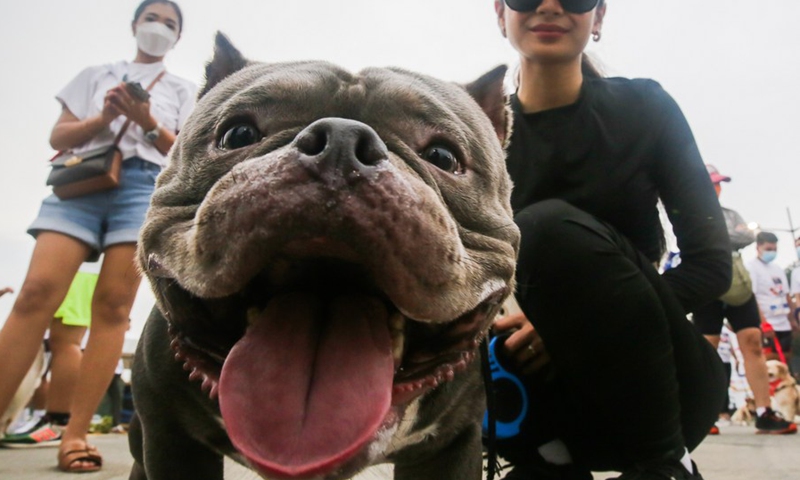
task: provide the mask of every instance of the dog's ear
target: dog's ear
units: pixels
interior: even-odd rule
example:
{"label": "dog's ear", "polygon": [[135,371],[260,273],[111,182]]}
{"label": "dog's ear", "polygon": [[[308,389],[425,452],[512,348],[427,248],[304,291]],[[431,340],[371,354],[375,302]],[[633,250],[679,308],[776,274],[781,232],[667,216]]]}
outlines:
{"label": "dog's ear", "polygon": [[198,95],[198,99],[202,97],[218,83],[231,74],[245,67],[248,62],[224,34],[218,31],[215,40],[214,55],[211,61],[207,63],[205,71],[205,83]]}
{"label": "dog's ear", "polygon": [[500,65],[465,86],[468,93],[473,97],[489,118],[501,143],[505,148],[510,137],[512,121],[512,115],[507,96],[504,91],[504,80],[507,69],[506,65]]}

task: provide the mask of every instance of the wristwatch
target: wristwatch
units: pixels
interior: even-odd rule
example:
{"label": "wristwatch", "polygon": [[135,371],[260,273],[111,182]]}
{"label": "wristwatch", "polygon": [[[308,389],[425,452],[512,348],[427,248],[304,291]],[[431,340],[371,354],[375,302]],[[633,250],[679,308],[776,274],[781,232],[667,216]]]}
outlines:
{"label": "wristwatch", "polygon": [[160,134],[161,125],[162,124],[158,123],[155,128],[144,133],[144,137],[148,142],[153,143],[159,138]]}

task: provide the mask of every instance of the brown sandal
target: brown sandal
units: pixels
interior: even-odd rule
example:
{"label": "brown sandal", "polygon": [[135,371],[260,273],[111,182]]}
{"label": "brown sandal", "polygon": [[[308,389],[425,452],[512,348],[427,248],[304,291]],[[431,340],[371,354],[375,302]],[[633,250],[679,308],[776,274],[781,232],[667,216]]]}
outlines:
{"label": "brown sandal", "polygon": [[[64,472],[73,473],[82,473],[95,472],[100,470],[102,466],[102,457],[96,447],[86,444],[85,449],[76,449],[63,452],[59,451],[58,458],[58,469]],[[94,465],[87,467],[79,467],[74,464],[77,462],[88,462]]]}

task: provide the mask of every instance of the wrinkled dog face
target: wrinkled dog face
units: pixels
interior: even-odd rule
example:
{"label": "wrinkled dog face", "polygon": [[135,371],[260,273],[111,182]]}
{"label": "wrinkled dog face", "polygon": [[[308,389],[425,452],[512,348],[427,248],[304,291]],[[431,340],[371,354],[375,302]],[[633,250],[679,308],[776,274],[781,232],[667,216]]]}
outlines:
{"label": "wrinkled dog face", "polygon": [[156,289],[158,307],[170,323],[174,347],[194,378],[219,402],[226,429],[235,446],[263,476],[333,478],[373,460],[402,418],[406,404],[466,368],[500,303],[511,290],[518,236],[508,201],[510,186],[500,140],[507,134],[500,69],[468,87],[490,116],[485,114],[464,88],[398,69],[368,69],[354,75],[327,63],[260,64],[247,61],[220,35],[214,59],[208,66],[208,85],[173,149],[170,166],[161,174],[140,242],[140,264]]}

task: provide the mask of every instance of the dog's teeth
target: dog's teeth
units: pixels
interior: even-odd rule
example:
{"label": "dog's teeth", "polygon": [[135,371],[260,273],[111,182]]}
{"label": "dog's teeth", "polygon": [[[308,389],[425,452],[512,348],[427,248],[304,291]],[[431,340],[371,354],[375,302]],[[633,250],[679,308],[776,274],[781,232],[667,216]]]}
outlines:
{"label": "dog's teeth", "polygon": [[246,315],[247,322],[248,326],[252,326],[255,322],[261,311],[257,308],[256,307],[252,307],[247,310]]}
{"label": "dog's teeth", "polygon": [[401,363],[404,350],[404,337],[405,317],[399,312],[394,312],[389,319],[389,325],[392,342],[392,352],[396,369]]}
{"label": "dog's teeth", "polygon": [[389,322],[392,332],[402,332],[405,325],[405,317],[399,312],[395,312],[389,317]]}
{"label": "dog's teeth", "polygon": [[404,339],[402,335],[393,340],[392,350],[393,358],[395,362],[395,366],[397,367],[401,364],[404,347]]}

